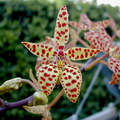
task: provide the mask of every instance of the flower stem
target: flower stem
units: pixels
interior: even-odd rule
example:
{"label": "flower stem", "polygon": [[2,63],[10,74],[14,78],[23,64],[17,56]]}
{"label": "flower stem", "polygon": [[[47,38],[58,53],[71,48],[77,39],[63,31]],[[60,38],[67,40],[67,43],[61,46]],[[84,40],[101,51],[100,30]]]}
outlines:
{"label": "flower stem", "polygon": [[109,64],[105,61],[103,60],[102,60],[99,62],[106,66]]}
{"label": "flower stem", "polygon": [[50,108],[54,105],[56,104],[56,103],[64,93],[64,90],[62,89],[55,99],[47,106],[46,107],[46,108]]}
{"label": "flower stem", "polygon": [[27,104],[33,100],[33,96],[34,95],[30,96],[27,98],[23,100],[17,101],[18,102],[9,103],[5,101],[4,102],[4,107],[0,107],[0,112],[10,109],[14,108],[25,105],[26,104]]}
{"label": "flower stem", "polygon": [[76,66],[81,67],[85,64],[83,63],[72,62],[72,64]]}
{"label": "flower stem", "polygon": [[90,45],[89,45],[84,41],[80,38],[78,38],[78,41],[86,47],[89,48],[91,48]]}
{"label": "flower stem", "polygon": [[110,53],[107,53],[97,59],[86,67],[85,70],[85,71],[90,69],[98,63],[103,59],[107,57],[109,54]]}
{"label": "flower stem", "polygon": [[34,84],[34,83],[29,80],[25,79],[20,80],[24,83],[26,83],[30,85],[34,88],[35,91],[41,91],[41,90],[37,88]]}

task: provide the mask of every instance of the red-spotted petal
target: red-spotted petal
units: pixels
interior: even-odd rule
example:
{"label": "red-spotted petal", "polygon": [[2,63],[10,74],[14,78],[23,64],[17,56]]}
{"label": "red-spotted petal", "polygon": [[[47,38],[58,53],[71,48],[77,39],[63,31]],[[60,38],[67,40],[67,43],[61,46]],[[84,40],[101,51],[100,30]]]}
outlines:
{"label": "red-spotted petal", "polygon": [[114,85],[120,82],[120,72],[115,72],[114,74],[113,72],[112,79],[109,83],[110,85]]}
{"label": "red-spotted petal", "polygon": [[75,60],[80,60],[87,59],[95,55],[99,52],[100,52],[100,50],[87,48],[75,47],[69,49],[64,53],[68,56],[69,56],[70,59]]}
{"label": "red-spotted petal", "polygon": [[110,69],[114,72],[120,72],[120,60],[118,58],[110,57],[108,60],[108,65],[109,69]]}
{"label": "red-spotted petal", "polygon": [[80,22],[82,22],[87,25],[90,26],[92,25],[92,21],[90,20],[86,14],[81,14],[80,17]]}
{"label": "red-spotted petal", "polygon": [[46,58],[50,58],[56,55],[57,54],[56,50],[52,47],[44,44],[40,44],[27,42],[22,42],[23,45],[32,53],[37,56]]}
{"label": "red-spotted petal", "polygon": [[40,88],[46,95],[52,94],[50,93],[52,92],[55,85],[59,76],[60,72],[60,71],[56,65],[54,64],[50,64],[46,65],[42,65],[44,66],[38,68],[37,71],[36,75],[37,75],[38,80]]}
{"label": "red-spotted petal", "polygon": [[90,30],[94,29],[92,30],[100,29],[101,27],[105,28],[109,26],[111,24],[111,20],[109,19],[110,20],[105,20],[97,22],[92,22],[88,17],[86,14],[81,14],[79,22],[74,22],[70,21],[69,24],[74,27],[82,30],[88,30],[92,29]]}
{"label": "red-spotted petal", "polygon": [[61,80],[60,78],[61,85],[62,85],[65,92],[65,93],[70,101],[74,103],[76,102],[78,97],[80,93],[80,90],[82,82],[82,75],[80,71],[75,67],[69,66],[66,65],[63,70],[62,74],[61,75]]}
{"label": "red-spotted petal", "polygon": [[69,24],[74,27],[81,30],[88,30],[90,27],[87,25],[81,22],[75,22],[69,21]]}
{"label": "red-spotted petal", "polygon": [[44,64],[47,64],[45,65],[50,64],[50,59],[46,58],[38,57],[37,58],[35,69],[36,70],[41,66]]}
{"label": "red-spotted petal", "polygon": [[115,33],[116,33],[117,29],[116,23],[112,17],[110,16],[109,16],[111,24],[110,25],[110,26]]}
{"label": "red-spotted petal", "polygon": [[86,14],[81,14],[81,16],[80,21],[81,21],[86,24],[92,27],[89,29],[98,29],[102,27],[104,28],[108,27],[111,23],[111,19],[107,20],[100,21],[96,22],[92,22],[88,17]]}
{"label": "red-spotted petal", "polygon": [[109,26],[111,22],[110,21],[112,20],[104,20],[102,21],[94,22],[92,26],[99,29],[100,28],[102,27],[105,28]]}
{"label": "red-spotted petal", "polygon": [[69,39],[69,34],[68,19],[68,14],[66,6],[62,6],[59,12],[56,22],[55,32],[54,35],[54,39],[58,44],[59,45],[63,45],[64,47],[65,43],[67,43]]}
{"label": "red-spotted petal", "polygon": [[79,22],[74,22],[70,21],[69,24],[74,27],[81,30],[86,30],[90,29],[90,27],[92,23],[90,19],[88,18],[86,14],[82,14],[81,13]]}
{"label": "red-spotted petal", "polygon": [[101,51],[107,52],[111,49],[110,48],[114,47],[113,46],[111,39],[111,38],[106,32],[104,28],[101,28],[97,31],[90,30],[90,31],[85,33],[84,35],[86,40],[88,40],[91,44],[93,46],[98,49],[103,50]]}

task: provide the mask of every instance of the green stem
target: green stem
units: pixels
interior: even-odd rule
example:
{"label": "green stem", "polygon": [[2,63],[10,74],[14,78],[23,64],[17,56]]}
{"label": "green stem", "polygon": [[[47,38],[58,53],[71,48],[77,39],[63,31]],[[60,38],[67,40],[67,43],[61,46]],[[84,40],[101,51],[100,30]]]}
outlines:
{"label": "green stem", "polygon": [[107,53],[97,59],[86,67],[85,70],[85,71],[90,69],[98,63],[103,59],[107,57],[109,54],[110,53]]}

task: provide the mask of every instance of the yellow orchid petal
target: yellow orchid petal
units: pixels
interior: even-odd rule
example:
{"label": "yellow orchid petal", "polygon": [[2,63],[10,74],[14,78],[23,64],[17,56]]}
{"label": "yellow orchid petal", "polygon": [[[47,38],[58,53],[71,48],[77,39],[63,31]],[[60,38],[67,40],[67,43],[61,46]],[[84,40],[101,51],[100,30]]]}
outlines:
{"label": "yellow orchid petal", "polygon": [[59,12],[57,17],[55,30],[54,35],[54,39],[58,45],[63,45],[64,47],[65,43],[67,43],[69,39],[69,34],[68,19],[68,14],[66,6],[62,6]]}
{"label": "yellow orchid petal", "polygon": [[99,52],[100,52],[100,50],[87,48],[78,47],[74,47],[69,49],[64,53],[68,56],[69,56],[70,59],[75,60],[81,60],[90,58],[95,55]]}
{"label": "yellow orchid petal", "polygon": [[70,101],[74,103],[77,101],[78,95],[79,97],[82,81],[82,75],[80,71],[79,72],[78,68],[67,65],[66,64],[62,72],[60,81],[62,86],[63,86],[63,88],[65,92],[65,93]]}
{"label": "yellow orchid petal", "polygon": [[109,83],[110,85],[114,85],[120,82],[120,73],[119,72],[115,72],[114,74],[113,72],[112,79]]}
{"label": "yellow orchid petal", "polygon": [[32,53],[37,56],[45,58],[50,58],[56,55],[57,53],[55,49],[51,46],[43,44],[32,43],[28,42],[22,42],[23,45]]}
{"label": "yellow orchid petal", "polygon": [[52,64],[44,65],[43,66],[38,68],[37,71],[36,76],[37,74],[39,85],[42,91],[48,96],[53,90],[54,86],[55,86],[60,73],[60,71],[56,65],[51,63]]}

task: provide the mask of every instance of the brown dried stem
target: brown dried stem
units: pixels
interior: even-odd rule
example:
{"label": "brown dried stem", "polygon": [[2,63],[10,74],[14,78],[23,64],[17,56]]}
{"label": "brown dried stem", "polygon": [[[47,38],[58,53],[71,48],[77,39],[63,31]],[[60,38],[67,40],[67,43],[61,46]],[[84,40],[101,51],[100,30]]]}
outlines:
{"label": "brown dried stem", "polygon": [[78,38],[78,41],[86,47],[89,48],[91,48],[91,46],[89,45],[84,41],[80,38]]}
{"label": "brown dried stem", "polygon": [[110,53],[107,53],[97,59],[86,67],[85,70],[86,71],[90,69],[98,63],[103,59],[107,57],[109,54]]}
{"label": "brown dried stem", "polygon": [[33,74],[32,69],[29,70],[29,75],[35,86],[39,89],[38,82],[35,78]]}
{"label": "brown dried stem", "polygon": [[81,63],[73,62],[71,63],[75,66],[81,67],[85,64],[83,63]]}

